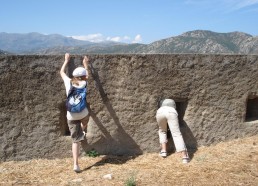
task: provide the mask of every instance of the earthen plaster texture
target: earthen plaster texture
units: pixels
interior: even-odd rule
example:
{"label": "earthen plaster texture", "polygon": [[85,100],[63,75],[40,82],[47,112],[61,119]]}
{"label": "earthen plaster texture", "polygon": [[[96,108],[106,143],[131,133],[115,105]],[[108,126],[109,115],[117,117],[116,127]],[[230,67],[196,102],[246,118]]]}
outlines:
{"label": "earthen plaster texture", "polygon": [[[246,114],[247,102],[249,98],[257,98],[258,92],[258,55],[222,55],[174,54],[168,55],[154,54],[152,55],[90,55],[90,73],[87,99],[91,116],[87,134],[87,141],[82,144],[83,150],[88,151],[94,149],[101,154],[132,155],[159,151],[158,130],[155,114],[159,100],[163,98],[172,98],[177,102],[180,119],[180,126],[188,148],[195,149],[203,145],[209,145],[224,141],[258,134],[258,121],[247,122],[245,118]],[[0,140],[1,144],[0,157],[1,161],[14,160],[21,160],[35,158],[58,158],[71,156],[71,140],[67,134],[66,113],[64,103],[66,97],[63,83],[59,72],[65,56],[0,56],[0,79],[1,83],[0,100]],[[82,56],[73,56],[68,67],[69,76],[76,66],[81,65]],[[257,111],[257,106],[253,106]]]}

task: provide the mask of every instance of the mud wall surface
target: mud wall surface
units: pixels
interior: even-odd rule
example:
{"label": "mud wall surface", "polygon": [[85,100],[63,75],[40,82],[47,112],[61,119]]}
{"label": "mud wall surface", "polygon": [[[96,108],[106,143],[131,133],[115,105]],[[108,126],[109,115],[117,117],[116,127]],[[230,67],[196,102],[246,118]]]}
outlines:
{"label": "mud wall surface", "polygon": [[[181,129],[188,148],[193,149],[203,145],[208,145],[231,139],[258,134],[257,102],[258,86],[257,80],[258,74],[258,55],[204,55],[192,54],[174,55],[89,55],[91,60],[87,102],[89,103],[90,119],[87,134],[87,141],[81,144],[85,151],[93,149],[102,154],[131,155],[149,152],[158,152],[159,148],[158,133],[158,128],[155,118],[158,102],[161,98],[171,98],[176,100]],[[1,161],[14,160],[21,160],[33,158],[57,158],[71,156],[71,141],[67,126],[64,102],[66,98],[64,87],[59,71],[64,60],[64,56],[0,56],[0,79],[1,83],[0,98],[0,140],[1,144],[0,157]],[[73,56],[69,64],[67,73],[71,75],[72,70],[81,64],[82,56]]]}

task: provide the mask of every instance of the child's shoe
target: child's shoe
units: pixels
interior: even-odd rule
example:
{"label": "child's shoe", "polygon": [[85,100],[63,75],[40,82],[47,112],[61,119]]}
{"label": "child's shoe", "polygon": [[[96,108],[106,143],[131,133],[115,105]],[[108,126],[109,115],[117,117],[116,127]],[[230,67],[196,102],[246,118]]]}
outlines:
{"label": "child's shoe", "polygon": [[81,171],[79,166],[78,165],[74,165],[74,166],[73,170],[77,173],[79,173]]}
{"label": "child's shoe", "polygon": [[159,155],[164,158],[167,157],[167,152],[163,151],[161,151]]}

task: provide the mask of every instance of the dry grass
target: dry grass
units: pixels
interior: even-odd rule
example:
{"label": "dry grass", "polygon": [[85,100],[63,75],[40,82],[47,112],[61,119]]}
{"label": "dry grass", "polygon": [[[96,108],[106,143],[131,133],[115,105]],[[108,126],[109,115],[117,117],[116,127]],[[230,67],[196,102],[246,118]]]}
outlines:
{"label": "dry grass", "polygon": [[[182,164],[179,154],[170,154],[167,158],[163,159],[156,153],[145,154],[137,157],[126,157],[100,156],[96,158],[84,157],[80,158],[80,164],[83,171],[77,174],[72,171],[72,158],[51,160],[43,159],[36,159],[28,161],[8,162],[2,162],[0,165],[0,185],[97,185],[125,185],[128,179],[134,177],[136,181],[136,185],[221,185],[245,185],[258,185],[258,136],[254,136],[249,138],[234,140],[235,141],[221,143],[210,147],[201,147],[193,154],[192,161],[188,164]],[[112,174],[112,179],[106,179],[102,177],[107,174]]]}

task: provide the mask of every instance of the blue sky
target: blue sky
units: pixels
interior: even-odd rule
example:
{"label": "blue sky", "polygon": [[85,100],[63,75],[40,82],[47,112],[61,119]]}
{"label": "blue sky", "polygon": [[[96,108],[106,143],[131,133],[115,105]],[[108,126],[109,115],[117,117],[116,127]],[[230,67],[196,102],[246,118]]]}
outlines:
{"label": "blue sky", "polygon": [[66,36],[73,36],[74,38],[87,40],[95,42],[102,41],[114,41],[130,43],[143,43],[148,44],[155,41],[166,38],[179,35],[185,32],[195,30],[208,30],[223,33],[237,31],[245,32],[254,36],[258,36],[258,0],[0,0],[0,32],[15,33],[21,33],[38,32],[44,34],[60,34]]}

